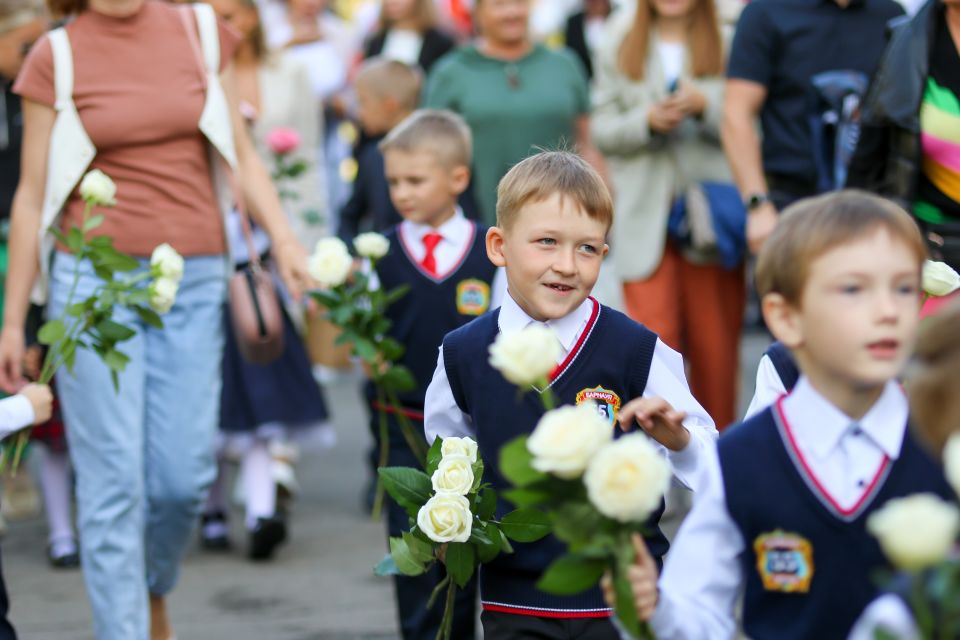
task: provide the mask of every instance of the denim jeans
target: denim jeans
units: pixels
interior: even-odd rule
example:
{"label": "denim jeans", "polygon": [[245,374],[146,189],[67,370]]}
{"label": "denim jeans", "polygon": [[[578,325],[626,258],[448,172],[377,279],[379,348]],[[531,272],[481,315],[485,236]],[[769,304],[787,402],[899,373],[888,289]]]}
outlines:
{"label": "denim jeans", "polygon": [[[78,515],[84,578],[93,611],[96,638],[104,640],[146,640],[149,636],[148,593],[164,595],[174,587],[181,559],[208,488],[215,475],[214,443],[219,407],[223,339],[222,318],[228,264],[222,256],[186,257],[184,275],[174,307],[163,317],[164,329],[151,328],[126,308],[117,308],[113,319],[136,329],[136,336],[118,346],[131,360],[119,378],[119,391],[114,391],[108,369],[93,351],[79,350],[72,376],[63,369],[55,376],[77,482]],[[62,317],[77,261],[70,254],[56,253],[51,275],[49,318]],[[74,301],[83,300],[100,282],[88,263],[82,263]]]}

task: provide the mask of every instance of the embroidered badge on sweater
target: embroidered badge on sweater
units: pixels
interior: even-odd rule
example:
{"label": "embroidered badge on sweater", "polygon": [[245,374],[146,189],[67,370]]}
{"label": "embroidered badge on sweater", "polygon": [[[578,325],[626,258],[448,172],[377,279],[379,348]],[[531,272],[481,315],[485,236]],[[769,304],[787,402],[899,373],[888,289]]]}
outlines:
{"label": "embroidered badge on sweater", "polygon": [[585,402],[592,402],[596,403],[600,415],[609,421],[611,425],[615,425],[618,418],[618,414],[621,404],[621,399],[617,394],[600,386],[592,388],[582,389],[576,396],[576,404],[579,405]]}
{"label": "embroidered badge on sweater", "polygon": [[467,279],[458,283],[457,288],[456,300],[458,312],[462,315],[480,316],[488,310],[490,303],[490,287],[486,282],[476,279]]}
{"label": "embroidered badge on sweater", "polygon": [[787,593],[805,593],[809,591],[813,573],[813,547],[808,540],[797,534],[778,530],[758,536],[753,544],[757,560],[757,569],[761,576],[765,590]]}

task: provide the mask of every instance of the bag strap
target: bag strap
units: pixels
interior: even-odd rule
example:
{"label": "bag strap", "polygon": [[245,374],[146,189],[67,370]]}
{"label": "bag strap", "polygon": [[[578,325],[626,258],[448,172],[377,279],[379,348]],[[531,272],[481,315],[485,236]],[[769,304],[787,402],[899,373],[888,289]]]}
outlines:
{"label": "bag strap", "polygon": [[[205,88],[216,79],[220,62],[219,36],[215,15],[210,5],[198,3],[191,6],[179,6],[180,15],[197,62],[201,69]],[[251,226],[244,196],[233,170],[217,152],[213,155],[219,163],[232,192],[248,254],[248,264],[252,270],[258,271],[262,268],[259,254],[254,245]],[[199,41],[197,34],[198,28],[200,35]],[[192,15],[196,18],[195,24]]]}
{"label": "bag strap", "polygon": [[61,27],[50,31],[49,38],[53,55],[55,94],[55,111],[60,112],[72,104],[72,98],[74,82],[74,72],[71,46],[65,29]]}

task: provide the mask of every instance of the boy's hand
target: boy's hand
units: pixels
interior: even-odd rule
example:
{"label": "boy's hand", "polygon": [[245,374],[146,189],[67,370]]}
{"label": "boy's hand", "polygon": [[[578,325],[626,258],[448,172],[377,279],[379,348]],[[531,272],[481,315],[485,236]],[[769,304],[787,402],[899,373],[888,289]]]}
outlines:
{"label": "boy's hand", "polygon": [[52,416],[53,396],[50,386],[43,384],[27,384],[20,392],[23,396],[27,398],[33,409],[35,417],[34,424],[41,424],[48,421]]}
{"label": "boy's hand", "polygon": [[662,398],[656,397],[649,398],[638,398],[629,402],[621,409],[619,418],[621,427],[624,431],[629,431],[634,421],[651,437],[667,448],[673,451],[680,451],[686,448],[690,439],[690,434],[681,422],[688,416],[685,412],[674,410],[672,406]]}
{"label": "boy's hand", "polygon": [[[657,587],[658,573],[656,563],[650,554],[642,537],[636,533],[631,537],[636,555],[635,564],[629,568],[627,577],[632,589],[635,606],[640,620],[648,621],[653,617],[658,600],[658,591]],[[615,607],[615,591],[609,573],[603,577],[601,584],[605,600],[609,606]]]}

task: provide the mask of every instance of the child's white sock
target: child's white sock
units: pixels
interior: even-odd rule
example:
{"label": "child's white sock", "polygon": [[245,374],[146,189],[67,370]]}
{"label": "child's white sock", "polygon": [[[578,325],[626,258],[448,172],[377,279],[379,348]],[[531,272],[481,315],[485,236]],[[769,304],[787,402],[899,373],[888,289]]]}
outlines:
{"label": "child's white sock", "polygon": [[75,540],[71,514],[71,468],[68,454],[64,452],[58,452],[47,449],[40,462],[40,481],[49,531],[48,540],[53,545]]}
{"label": "child's white sock", "polygon": [[275,515],[276,505],[276,488],[272,473],[273,459],[265,443],[259,440],[244,454],[241,464],[241,471],[246,502],[246,525],[250,530],[255,526],[258,518],[268,518]]}

